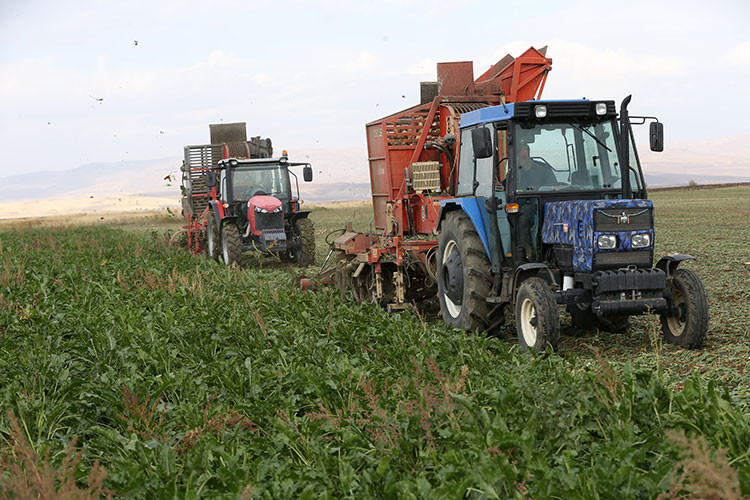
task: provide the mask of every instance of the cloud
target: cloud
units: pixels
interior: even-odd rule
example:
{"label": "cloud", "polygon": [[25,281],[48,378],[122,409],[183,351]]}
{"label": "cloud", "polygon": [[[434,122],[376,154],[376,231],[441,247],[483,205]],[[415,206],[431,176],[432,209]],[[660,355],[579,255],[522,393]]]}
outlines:
{"label": "cloud", "polygon": [[582,43],[559,39],[554,39],[546,43],[514,42],[503,45],[494,52],[494,60],[490,61],[486,60],[480,61],[488,65],[494,64],[498,60],[507,54],[518,56],[531,46],[538,48],[548,45],[549,49],[546,56],[553,58],[553,68],[561,63],[568,72],[572,67],[576,71],[583,70],[585,74],[589,75],[593,73],[613,77],[620,77],[624,75],[642,75],[652,77],[672,77],[684,75],[690,68],[688,59],[680,56],[662,55],[657,55],[649,53],[641,53],[613,47],[594,47]]}
{"label": "cloud", "polygon": [[251,77],[254,82],[260,86],[265,87],[270,87],[273,83],[273,78],[269,75],[265,73],[260,73],[262,74],[257,74]]}
{"label": "cloud", "polygon": [[362,52],[354,59],[344,65],[347,72],[354,73],[371,72],[377,69],[381,64],[379,57],[371,52]]}
{"label": "cloud", "polygon": [[723,59],[724,61],[734,65],[747,68],[750,67],[750,41],[746,41],[741,43],[724,55]]}
{"label": "cloud", "polygon": [[405,69],[405,73],[410,75],[425,76],[429,76],[433,79],[436,78],[436,67],[438,60],[433,58],[423,58],[418,62],[410,66]]}
{"label": "cloud", "polygon": [[221,50],[213,50],[205,61],[199,61],[186,69],[190,71],[210,69],[220,69],[243,70],[253,66],[256,62],[254,59],[241,57],[234,54],[225,52]]}

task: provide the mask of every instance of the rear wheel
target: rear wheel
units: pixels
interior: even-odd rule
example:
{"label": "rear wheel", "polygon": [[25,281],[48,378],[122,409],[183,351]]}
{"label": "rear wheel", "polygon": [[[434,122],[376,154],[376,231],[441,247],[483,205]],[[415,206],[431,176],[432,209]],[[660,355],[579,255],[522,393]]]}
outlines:
{"label": "rear wheel", "polygon": [[301,267],[306,267],[313,264],[315,253],[315,241],[314,226],[312,221],[308,219],[298,219],[295,223],[295,229],[300,241],[299,246],[291,251],[291,256],[294,262]]}
{"label": "rear wheel", "polygon": [[674,314],[667,312],[660,315],[665,341],[689,349],[698,349],[703,345],[708,331],[708,325],[709,307],[703,284],[698,275],[688,269],[677,269],[668,280],[673,298]]}
{"label": "rear wheel", "polygon": [[549,343],[555,351],[557,348],[560,331],[556,300],[548,284],[542,278],[530,278],[522,282],[516,298],[515,315],[517,333],[520,346],[526,351],[533,350],[537,352],[543,352]]}
{"label": "rear wheel", "polygon": [[240,238],[239,230],[236,224],[230,222],[223,225],[221,232],[222,254],[222,259],[227,266],[235,265],[240,266],[241,264],[242,248],[241,236]]}
{"label": "rear wheel", "polygon": [[486,297],[490,296],[492,285],[490,263],[478,234],[468,216],[463,211],[455,211],[447,214],[438,239],[438,266],[437,275],[440,306],[445,323],[461,329],[485,331],[502,321],[502,308],[486,303]]}
{"label": "rear wheel", "polygon": [[213,215],[209,215],[207,221],[206,228],[207,250],[208,257],[214,260],[218,261],[221,255],[220,246],[220,237],[218,225],[216,223]]}

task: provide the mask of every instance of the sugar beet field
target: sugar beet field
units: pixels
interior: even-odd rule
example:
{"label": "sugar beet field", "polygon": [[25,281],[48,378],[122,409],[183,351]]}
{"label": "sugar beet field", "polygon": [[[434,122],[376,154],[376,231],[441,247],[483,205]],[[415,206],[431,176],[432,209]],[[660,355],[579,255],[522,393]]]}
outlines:
{"label": "sugar beet field", "polygon": [[[656,193],[657,253],[688,252],[698,258],[687,265],[704,278],[711,307],[710,333],[704,349],[689,352],[662,343],[657,318],[639,318],[628,333],[573,336],[569,318],[562,317],[563,338],[557,355],[533,357],[519,353],[512,324],[507,323],[505,337],[488,337],[449,329],[433,316],[406,312],[389,315],[375,305],[355,305],[330,288],[302,294],[294,286],[297,269],[265,258],[240,271],[165,245],[161,232],[180,223],[164,215],[92,218],[83,226],[71,221],[26,221],[0,225],[0,497],[41,498],[93,498],[102,495],[130,498],[737,498],[750,495],[750,273],[750,187]],[[318,262],[323,261],[325,234],[352,218],[361,230],[368,226],[370,207],[346,205],[342,208],[321,207],[313,214],[318,236]]]}

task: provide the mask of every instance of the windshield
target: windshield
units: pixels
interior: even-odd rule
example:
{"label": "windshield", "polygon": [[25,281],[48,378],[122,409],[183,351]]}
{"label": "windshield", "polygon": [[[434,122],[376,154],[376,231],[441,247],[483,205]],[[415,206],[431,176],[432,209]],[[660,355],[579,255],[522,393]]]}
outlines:
{"label": "windshield", "polygon": [[239,167],[232,170],[232,188],[234,201],[246,201],[252,197],[261,194],[269,195],[279,198],[289,198],[291,192],[288,173],[286,167],[281,167],[277,165],[271,165],[267,166]]}
{"label": "windshield", "polygon": [[538,192],[558,190],[588,190],[621,189],[620,171],[612,122],[608,121],[594,124],[577,122],[556,123],[525,127],[519,124],[515,128],[516,148],[515,146],[516,192]]}

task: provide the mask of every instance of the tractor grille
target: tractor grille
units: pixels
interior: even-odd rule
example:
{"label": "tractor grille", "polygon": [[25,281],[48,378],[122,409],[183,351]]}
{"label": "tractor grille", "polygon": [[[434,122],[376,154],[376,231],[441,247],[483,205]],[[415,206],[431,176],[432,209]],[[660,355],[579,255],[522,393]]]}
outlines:
{"label": "tractor grille", "polygon": [[271,229],[283,229],[284,225],[283,212],[273,213],[269,213],[265,214],[256,212],[255,215],[255,229],[261,231]]}
{"label": "tractor grille", "polygon": [[651,250],[643,251],[611,252],[596,253],[594,256],[593,265],[594,269],[617,268],[626,267],[632,265],[639,267],[651,267],[653,259]]}
{"label": "tractor grille", "polygon": [[653,228],[653,210],[650,208],[646,209],[642,208],[626,208],[622,209],[606,209],[602,210],[598,209],[594,209],[594,226],[596,231],[630,231],[650,229]]}

